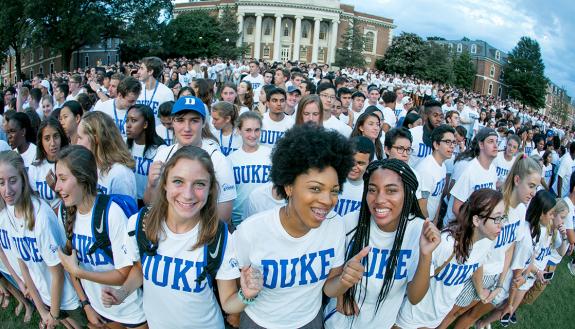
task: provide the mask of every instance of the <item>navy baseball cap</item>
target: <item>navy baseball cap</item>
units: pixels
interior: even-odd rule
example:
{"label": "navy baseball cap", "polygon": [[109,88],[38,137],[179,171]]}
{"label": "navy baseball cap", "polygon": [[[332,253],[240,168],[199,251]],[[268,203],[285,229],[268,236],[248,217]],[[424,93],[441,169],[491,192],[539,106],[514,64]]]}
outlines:
{"label": "navy baseball cap", "polygon": [[206,110],[205,105],[199,98],[192,96],[183,96],[178,99],[173,106],[171,114],[174,115],[183,112],[192,111],[197,113],[201,116],[204,121],[206,117]]}

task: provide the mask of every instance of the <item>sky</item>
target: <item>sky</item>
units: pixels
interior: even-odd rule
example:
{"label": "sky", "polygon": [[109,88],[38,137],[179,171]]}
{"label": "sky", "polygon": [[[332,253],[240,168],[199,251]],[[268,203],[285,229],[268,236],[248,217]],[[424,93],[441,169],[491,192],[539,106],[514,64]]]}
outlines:
{"label": "sky", "polygon": [[342,0],[342,3],[354,5],[357,11],[368,13],[393,19],[396,26],[393,35],[399,35],[402,31],[416,33],[422,37],[437,36],[450,40],[457,40],[466,37],[472,40],[483,40],[505,52],[510,52],[522,36],[528,36],[536,40],[540,45],[545,68],[545,74],[554,83],[566,89],[568,94],[575,99],[575,9],[575,2],[567,0],[539,1],[535,0],[461,0],[441,1],[419,0]]}

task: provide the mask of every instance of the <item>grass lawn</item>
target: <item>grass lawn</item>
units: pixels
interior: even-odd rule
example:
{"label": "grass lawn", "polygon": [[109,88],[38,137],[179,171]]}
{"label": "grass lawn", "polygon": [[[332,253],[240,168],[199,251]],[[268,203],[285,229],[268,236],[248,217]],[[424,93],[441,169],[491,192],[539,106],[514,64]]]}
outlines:
{"label": "grass lawn", "polygon": [[[574,308],[571,303],[575,294],[575,277],[571,276],[564,261],[558,267],[558,269],[552,282],[546,289],[537,301],[532,305],[524,305],[520,307],[517,314],[518,324],[509,326],[509,328],[523,328],[528,329],[532,328],[549,329],[575,328],[575,321],[573,317]],[[26,325],[22,323],[24,312],[17,318],[14,315],[14,309],[16,305],[15,299],[12,299],[9,307],[5,310],[0,308],[0,329],[7,329],[27,328],[34,329],[38,328],[39,316],[36,311],[30,324]],[[493,328],[503,328],[498,323],[493,325]]]}

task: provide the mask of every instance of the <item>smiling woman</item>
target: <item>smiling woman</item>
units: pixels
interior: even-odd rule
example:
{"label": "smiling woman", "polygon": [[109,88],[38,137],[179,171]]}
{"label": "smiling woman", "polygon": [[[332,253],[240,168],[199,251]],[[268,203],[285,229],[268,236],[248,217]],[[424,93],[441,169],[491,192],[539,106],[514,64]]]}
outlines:
{"label": "smiling woman", "polygon": [[257,214],[243,221],[234,235],[240,268],[261,268],[263,272],[263,289],[256,303],[248,305],[241,317],[240,328],[321,328],[323,324],[321,309],[322,290],[329,296],[335,296],[343,284],[340,275],[344,261],[344,232],[342,220],[328,215],[335,205],[342,186],[353,164],[352,152],[349,142],[337,132],[327,130],[314,124],[306,124],[289,129],[272,152],[272,165],[270,177],[279,195],[287,201],[287,205]]}

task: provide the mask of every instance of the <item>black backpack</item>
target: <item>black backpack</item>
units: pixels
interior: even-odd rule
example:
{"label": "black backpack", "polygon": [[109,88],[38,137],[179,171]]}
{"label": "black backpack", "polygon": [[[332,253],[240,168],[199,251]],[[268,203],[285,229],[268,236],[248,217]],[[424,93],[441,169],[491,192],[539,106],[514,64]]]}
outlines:
{"label": "black backpack", "polygon": [[[200,275],[196,280],[196,282],[201,283],[206,277],[210,281],[214,280],[218,270],[223,262],[223,258],[228,236],[228,228],[226,223],[222,221],[219,221],[216,236],[207,246],[206,261],[206,265]],[[143,261],[144,256],[156,256],[158,245],[151,242],[147,237],[143,229],[143,219],[149,210],[149,207],[144,207],[139,211],[135,228],[133,231],[129,231],[128,234],[131,237],[135,236],[139,251],[141,261]]]}
{"label": "black backpack", "polygon": [[[130,196],[118,194],[107,195],[103,194],[98,194],[96,197],[94,209],[92,215],[91,225],[92,235],[95,241],[88,251],[88,256],[96,252],[96,250],[101,249],[113,262],[113,254],[111,246],[111,243],[108,232],[108,210],[112,202],[116,203],[123,211],[128,218],[138,211],[137,203]],[[62,202],[60,208],[60,212],[64,226],[65,228],[69,217],[68,216],[66,208]],[[69,235],[66,239],[71,240],[73,236]]]}

